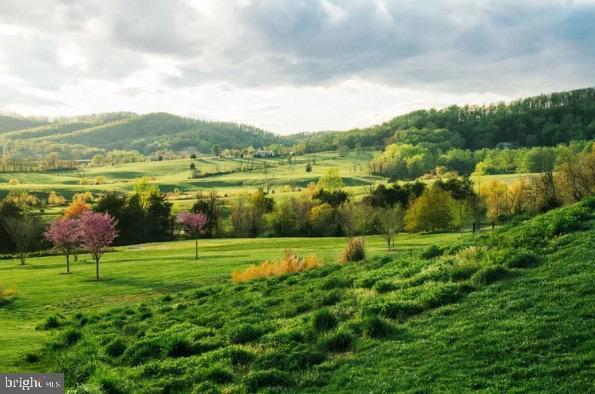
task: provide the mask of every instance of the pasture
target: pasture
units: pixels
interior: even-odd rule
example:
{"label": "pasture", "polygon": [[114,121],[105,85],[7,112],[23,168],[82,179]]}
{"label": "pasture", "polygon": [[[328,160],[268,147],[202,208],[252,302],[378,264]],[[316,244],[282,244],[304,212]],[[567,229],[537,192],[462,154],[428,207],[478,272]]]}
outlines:
{"label": "pasture", "polygon": [[[0,286],[16,286],[18,295],[14,300],[0,308],[0,320],[2,324],[2,334],[0,338],[0,371],[24,370],[28,368],[23,359],[24,350],[37,350],[47,338],[47,332],[36,330],[36,325],[52,314],[71,314],[77,312],[94,312],[128,304],[136,303],[188,288],[229,282],[231,271],[267,259],[280,257],[285,249],[292,249],[299,255],[315,254],[326,263],[337,261],[338,254],[346,242],[345,238],[290,238],[264,239],[217,239],[200,241],[200,260],[194,260],[194,241],[180,241],[118,247],[103,256],[100,265],[102,281],[94,281],[94,262],[85,254],[80,256],[79,261],[71,264],[72,275],[65,274],[64,256],[52,256],[27,259],[27,264],[21,268],[16,260],[0,260]],[[445,245],[459,238],[460,234],[446,233],[429,235],[399,234],[396,238],[396,251],[390,253],[396,256],[408,256],[431,244]],[[385,243],[381,237],[376,236],[367,238],[368,252],[370,256],[386,254]]]}

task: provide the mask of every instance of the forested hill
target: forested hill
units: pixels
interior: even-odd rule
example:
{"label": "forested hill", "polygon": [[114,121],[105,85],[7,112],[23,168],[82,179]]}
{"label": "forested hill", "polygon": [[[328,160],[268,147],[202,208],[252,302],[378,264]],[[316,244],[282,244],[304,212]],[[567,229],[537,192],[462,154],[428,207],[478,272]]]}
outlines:
{"label": "forested hill", "polygon": [[16,114],[8,113],[4,113],[0,112],[0,133],[27,128],[43,125],[50,122],[42,118],[26,117]]}
{"label": "forested hill", "polygon": [[454,134],[462,148],[472,149],[492,147],[501,142],[509,142],[516,146],[549,146],[574,140],[591,139],[595,138],[595,88],[583,89],[525,98],[508,103],[501,103],[482,106],[452,106],[439,110],[420,110],[396,117],[389,121],[372,127],[341,132],[324,132],[312,134],[299,134],[289,137],[292,142],[306,144],[306,150],[328,150],[343,145],[353,148],[358,145],[382,147],[387,142],[398,142],[399,131],[415,129],[445,129]]}
{"label": "forested hill", "polygon": [[134,149],[146,154],[162,150],[178,151],[191,148],[203,152],[210,152],[214,144],[224,148],[244,148],[250,146],[259,147],[282,142],[281,137],[254,127],[235,123],[206,121],[181,117],[165,113],[153,113],[145,115],[126,113],[116,113],[114,114],[103,114],[73,118],[66,118],[39,126],[9,131],[0,135],[0,140],[24,141],[27,145],[40,146],[48,145],[65,146],[84,146],[109,150],[114,149]]}

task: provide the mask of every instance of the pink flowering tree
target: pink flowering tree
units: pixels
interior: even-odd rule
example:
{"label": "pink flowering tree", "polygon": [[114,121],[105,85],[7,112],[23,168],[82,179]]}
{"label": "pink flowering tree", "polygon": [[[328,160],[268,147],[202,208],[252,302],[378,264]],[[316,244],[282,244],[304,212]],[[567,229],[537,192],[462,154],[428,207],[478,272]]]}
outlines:
{"label": "pink flowering tree", "polygon": [[192,234],[195,240],[195,259],[198,259],[198,239],[199,235],[203,232],[208,220],[206,216],[202,213],[182,212],[177,215],[177,222],[184,226],[184,232]]}
{"label": "pink flowering tree", "polygon": [[81,245],[91,253],[96,263],[96,279],[99,280],[99,262],[102,255],[113,242],[118,234],[116,227],[117,222],[113,217],[106,213],[98,213],[89,211],[85,211],[80,216],[78,229]]}
{"label": "pink flowering tree", "polygon": [[64,254],[66,258],[66,265],[67,273],[70,273],[69,260],[72,253],[76,251],[76,249],[80,243],[79,232],[79,225],[78,220],[72,219],[65,219],[61,218],[50,223],[44,234],[44,238],[49,241],[52,242],[55,248],[61,250]]}

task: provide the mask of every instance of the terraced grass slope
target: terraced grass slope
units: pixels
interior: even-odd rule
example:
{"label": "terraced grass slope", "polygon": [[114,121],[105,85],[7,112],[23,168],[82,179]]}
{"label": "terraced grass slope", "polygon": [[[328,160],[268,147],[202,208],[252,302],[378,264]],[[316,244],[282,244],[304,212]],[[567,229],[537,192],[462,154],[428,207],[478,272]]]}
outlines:
{"label": "terraced grass slope", "polygon": [[448,248],[430,248],[418,255],[377,256],[360,263],[333,264],[305,273],[245,283],[207,286],[176,292],[157,300],[100,313],[83,313],[47,319],[41,326],[55,335],[43,353],[28,355],[32,368],[65,371],[67,385],[79,392],[244,392],[286,390],[308,392],[486,391],[493,392],[528,391],[591,392],[595,376],[594,272],[592,251],[595,246],[595,198],[522,222],[515,223],[488,234],[451,244]]}

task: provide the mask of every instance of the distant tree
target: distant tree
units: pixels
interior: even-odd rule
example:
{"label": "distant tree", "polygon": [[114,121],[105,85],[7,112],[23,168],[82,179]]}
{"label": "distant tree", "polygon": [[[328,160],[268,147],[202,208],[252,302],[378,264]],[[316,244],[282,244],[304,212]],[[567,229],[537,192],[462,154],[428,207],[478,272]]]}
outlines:
{"label": "distant tree", "polygon": [[196,202],[193,205],[191,211],[194,213],[203,213],[208,219],[205,229],[211,239],[218,231],[221,218],[221,202],[217,192],[218,191],[212,190],[207,193],[198,193]]}
{"label": "distant tree", "polygon": [[346,157],[349,152],[349,147],[345,145],[339,145],[337,149],[337,153],[339,157]]}
{"label": "distant tree", "polygon": [[191,171],[192,170],[195,170],[196,168],[196,166],[194,162],[191,162],[189,167]]}
{"label": "distant tree", "polygon": [[348,234],[353,236],[358,234],[361,235],[361,239],[365,246],[365,236],[372,228],[376,219],[376,210],[367,204],[363,203],[351,203],[343,206],[342,209],[342,216],[343,224],[346,229]]}
{"label": "distant tree", "polygon": [[461,231],[462,231],[465,226],[470,225],[473,221],[475,217],[474,211],[472,203],[468,200],[459,200],[451,199],[448,206],[451,226]]}
{"label": "distant tree", "polygon": [[102,213],[86,211],[81,214],[79,221],[79,226],[78,230],[81,244],[83,248],[90,252],[96,263],[96,279],[99,280],[99,265],[100,259],[103,254],[116,238],[118,234],[116,227],[117,222],[113,217],[106,213]]}
{"label": "distant tree", "polygon": [[422,195],[413,202],[407,210],[405,216],[405,224],[407,229],[411,231],[419,230],[430,231],[440,230],[449,228],[450,222],[450,218],[449,205],[452,198],[448,192],[436,185],[425,190]]}
{"label": "distant tree", "polygon": [[312,165],[311,163],[307,163],[305,167],[305,171],[308,173],[312,171]]}
{"label": "distant tree", "polygon": [[193,154],[190,155],[191,160],[192,159],[196,159],[197,157],[197,155],[193,153]]}
{"label": "distant tree", "polygon": [[215,157],[219,158],[221,153],[221,149],[219,145],[218,144],[214,144],[212,148],[212,152]]}
{"label": "distant tree", "polygon": [[48,204],[51,205],[58,206],[65,205],[67,201],[65,197],[58,194],[54,191],[51,191],[48,196]]}
{"label": "distant tree", "polygon": [[395,234],[399,232],[403,228],[404,212],[402,208],[399,204],[395,204],[394,206],[381,209],[378,213],[378,220],[381,228],[385,236],[387,243],[387,247],[390,251],[394,246],[394,238]]}
{"label": "distant tree", "polygon": [[11,216],[2,218],[4,227],[10,238],[16,246],[21,266],[25,264],[25,256],[38,234],[41,227],[39,217],[38,215],[31,213],[25,213],[18,217]]}
{"label": "distant tree", "polygon": [[318,185],[319,188],[324,189],[331,192],[338,190],[344,186],[343,182],[338,170],[335,168],[329,168],[323,176],[319,178]]}
{"label": "distant tree", "polygon": [[44,234],[45,239],[53,243],[54,247],[60,250],[64,253],[66,260],[66,272],[70,274],[70,256],[76,249],[80,243],[79,236],[79,225],[78,220],[60,218],[50,223]]}
{"label": "distant tree", "polygon": [[202,233],[204,228],[208,220],[205,214],[199,213],[183,212],[178,214],[177,218],[177,222],[183,225],[185,231],[193,235],[195,242],[195,259],[198,259],[198,236]]}
{"label": "distant tree", "polygon": [[323,203],[327,203],[334,208],[336,208],[340,206],[347,201],[349,197],[348,193],[344,191],[339,189],[335,189],[334,191],[327,191],[321,188],[319,189],[317,188],[316,192],[312,196],[313,198],[318,200]]}
{"label": "distant tree", "polygon": [[157,157],[157,161],[163,161],[164,159],[165,158],[161,155],[160,155]]}

